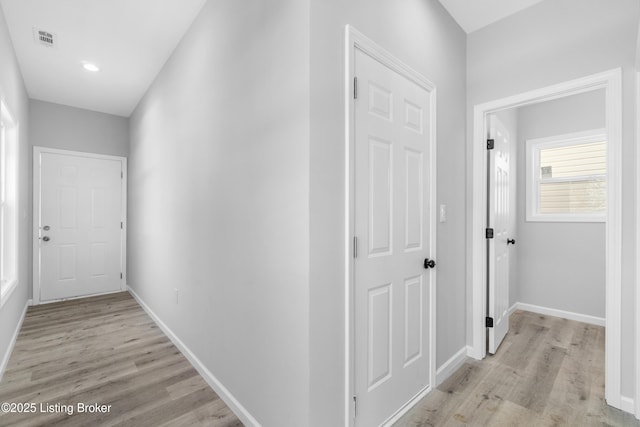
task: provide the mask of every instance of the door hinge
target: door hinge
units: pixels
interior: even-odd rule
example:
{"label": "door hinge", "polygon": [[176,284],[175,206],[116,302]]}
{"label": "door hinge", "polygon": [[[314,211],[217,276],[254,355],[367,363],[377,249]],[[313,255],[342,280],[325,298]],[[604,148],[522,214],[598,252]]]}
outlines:
{"label": "door hinge", "polygon": [[123,279],[123,274],[121,271],[120,276],[120,278]]}
{"label": "door hinge", "polygon": [[485,320],[485,327],[489,328],[493,328],[494,326],[494,319],[491,317],[486,317]]}
{"label": "door hinge", "polygon": [[121,229],[123,229],[123,222],[121,222]]}
{"label": "door hinge", "polygon": [[487,139],[487,150],[493,150],[495,146],[495,142],[494,139]]}
{"label": "door hinge", "polygon": [[354,94],[354,99],[358,99],[358,78],[356,77],[354,77],[354,89],[353,96]]}
{"label": "door hinge", "polygon": [[353,257],[356,258],[357,258],[358,252],[358,240],[356,236],[354,236],[353,241]]}
{"label": "door hinge", "polygon": [[493,239],[494,237],[494,229],[492,228],[486,228],[485,237],[488,239]]}
{"label": "door hinge", "polygon": [[357,416],[357,398],[354,394],[353,398],[353,402],[354,418]]}
{"label": "door hinge", "polygon": [[121,170],[121,179],[123,179],[123,173]]}

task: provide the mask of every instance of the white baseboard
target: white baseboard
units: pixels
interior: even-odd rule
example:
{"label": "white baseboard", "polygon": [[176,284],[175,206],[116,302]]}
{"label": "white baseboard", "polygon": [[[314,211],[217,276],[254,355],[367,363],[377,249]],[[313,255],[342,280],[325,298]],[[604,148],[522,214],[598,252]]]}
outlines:
{"label": "white baseboard", "polygon": [[518,309],[518,303],[516,302],[509,308],[507,316],[510,317],[512,313]]}
{"label": "white baseboard", "polygon": [[470,346],[466,346],[462,348],[448,360],[439,368],[437,369],[436,376],[436,387],[443,383],[446,379],[461,367],[467,359],[467,355],[470,350]]}
{"label": "white baseboard", "polygon": [[543,307],[530,304],[522,303],[518,302],[511,307],[516,309],[533,312],[535,313],[562,318],[600,326],[605,326],[605,319],[593,316],[570,312],[556,309]]}
{"label": "white baseboard", "polygon": [[633,414],[635,414],[635,402],[633,398],[630,398],[625,396],[621,396],[621,402],[620,400],[621,405],[620,409],[623,411]]}
{"label": "white baseboard", "polygon": [[0,365],[0,381],[2,381],[3,376],[8,365],[12,352],[14,348],[20,331],[27,312],[28,307],[32,304],[32,300],[28,299],[26,302],[21,316],[17,324],[12,337],[3,357],[2,362]]}
{"label": "white baseboard", "polygon": [[160,319],[129,286],[127,286],[127,290],[144,310],[154,321],[165,334],[190,362],[208,384],[238,417],[246,426],[251,426],[260,427],[259,423],[230,392],[204,365],[193,353],[173,332],[167,325],[163,323]]}

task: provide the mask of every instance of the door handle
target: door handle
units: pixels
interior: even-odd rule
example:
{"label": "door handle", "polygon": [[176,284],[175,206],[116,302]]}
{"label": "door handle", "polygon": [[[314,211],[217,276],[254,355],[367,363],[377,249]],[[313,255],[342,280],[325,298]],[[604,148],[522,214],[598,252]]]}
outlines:
{"label": "door handle", "polygon": [[427,257],[424,261],[424,268],[427,269],[433,269],[436,265],[435,261],[428,258]]}
{"label": "door handle", "polygon": [[47,242],[51,239],[50,238],[49,236],[46,236],[42,237],[42,240],[46,242]]}
{"label": "door handle", "polygon": [[516,242],[515,239],[507,239],[507,245],[511,244],[514,245],[515,245]]}

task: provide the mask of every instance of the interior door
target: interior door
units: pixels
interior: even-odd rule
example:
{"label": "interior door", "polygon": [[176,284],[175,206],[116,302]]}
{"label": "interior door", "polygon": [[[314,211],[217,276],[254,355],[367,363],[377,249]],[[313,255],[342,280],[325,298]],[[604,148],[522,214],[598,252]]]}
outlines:
{"label": "interior door", "polygon": [[[430,288],[433,274],[424,266],[431,247],[430,237],[429,150],[431,142],[429,124],[430,95],[426,90],[356,48],[355,67],[358,97],[355,101],[355,228],[357,243],[357,252],[354,263],[355,275],[355,360],[356,424],[360,426],[378,426],[391,417],[415,396],[429,386],[430,351]],[[426,266],[433,268],[433,262]]]}
{"label": "interior door", "polygon": [[509,329],[508,311],[509,307],[509,245],[510,215],[510,142],[508,133],[505,127],[495,115],[489,115],[489,136],[494,142],[494,148],[488,151],[489,165],[489,187],[488,207],[489,227],[494,229],[494,237],[489,239],[488,264],[489,277],[488,284],[488,316],[493,319],[493,327],[488,327],[488,352],[494,355]]}
{"label": "interior door", "polygon": [[40,272],[40,301],[48,301],[117,291],[121,289],[123,220],[122,215],[122,181],[123,163],[119,160],[42,152],[39,156],[40,177],[39,194],[40,207],[37,221],[39,232],[37,248]]}

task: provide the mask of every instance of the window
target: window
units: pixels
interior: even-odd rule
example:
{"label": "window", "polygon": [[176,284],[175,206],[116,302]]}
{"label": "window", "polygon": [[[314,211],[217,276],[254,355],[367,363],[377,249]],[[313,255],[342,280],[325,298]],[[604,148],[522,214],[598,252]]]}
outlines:
{"label": "window", "polygon": [[17,215],[17,149],[18,127],[4,102],[0,102],[0,212],[0,305],[4,304],[11,292],[17,284],[17,230],[18,226]]}
{"label": "window", "polygon": [[606,134],[603,129],[526,141],[527,167],[527,221],[586,222],[603,222],[606,218],[606,202],[607,152]]}

